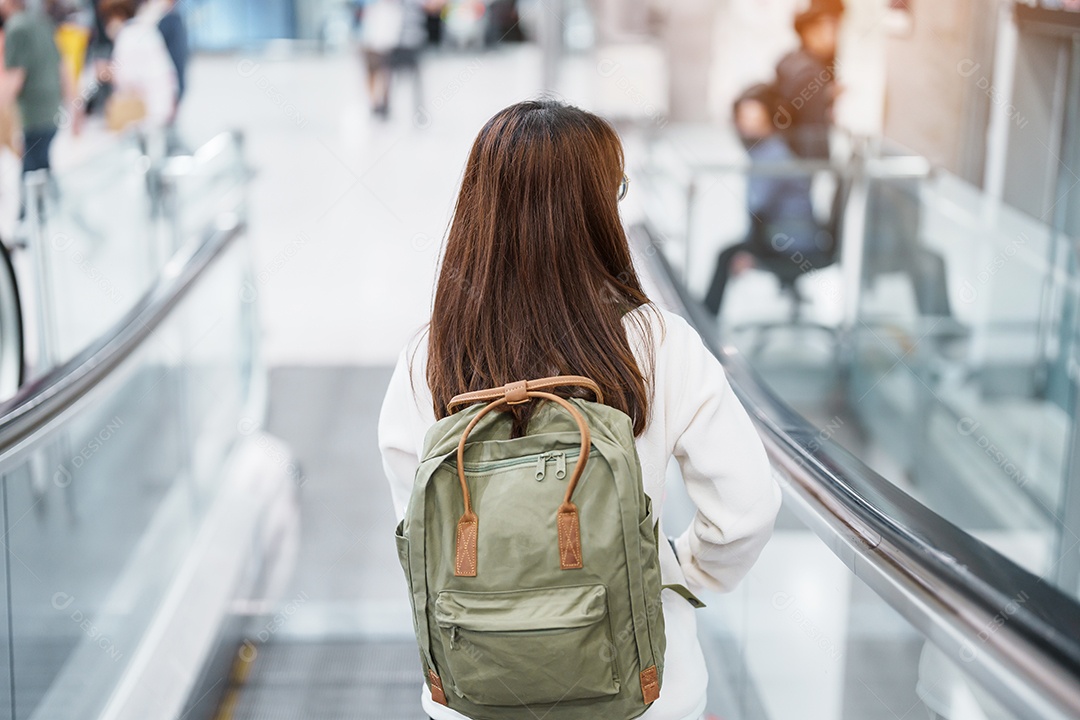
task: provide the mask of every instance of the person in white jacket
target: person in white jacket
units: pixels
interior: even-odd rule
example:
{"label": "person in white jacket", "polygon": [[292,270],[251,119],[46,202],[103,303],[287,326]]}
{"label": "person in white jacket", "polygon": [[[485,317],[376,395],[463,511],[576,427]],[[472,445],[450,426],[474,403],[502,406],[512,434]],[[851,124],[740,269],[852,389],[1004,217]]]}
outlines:
{"label": "person in white jacket", "polygon": [[[752,566],[771,533],[781,497],[761,442],[716,359],[686,321],[651,304],[640,286],[616,203],[626,190],[621,144],[615,131],[602,119],[554,100],[522,102],[498,113],[480,132],[469,158],[443,258],[430,325],[402,351],[385,396],[379,423],[379,442],[398,520],[404,516],[427,429],[447,413],[447,402],[456,393],[496,387],[516,380],[571,374],[588,376],[599,384],[606,403],[627,413],[633,421],[645,490],[653,502],[655,516],[661,518],[668,462],[675,457],[697,514],[673,544],[660,543],[662,582],[685,584],[693,591],[732,589]],[[644,720],[697,720],[704,711],[708,678],[691,605],[672,591],[662,596],[667,640],[661,696],[640,717]],[[462,715],[432,700],[426,687],[421,696],[424,709],[434,720],[462,720]],[[516,432],[525,433],[532,404],[513,407]]]}
{"label": "person in white jacket", "polygon": [[114,43],[112,58],[108,68],[115,98],[138,98],[143,104],[144,116],[136,122],[141,130],[156,130],[164,128],[172,121],[176,107],[178,84],[176,70],[164,40],[157,26],[160,15],[154,3],[149,3],[137,12],[135,0],[102,0],[99,8],[106,31]]}

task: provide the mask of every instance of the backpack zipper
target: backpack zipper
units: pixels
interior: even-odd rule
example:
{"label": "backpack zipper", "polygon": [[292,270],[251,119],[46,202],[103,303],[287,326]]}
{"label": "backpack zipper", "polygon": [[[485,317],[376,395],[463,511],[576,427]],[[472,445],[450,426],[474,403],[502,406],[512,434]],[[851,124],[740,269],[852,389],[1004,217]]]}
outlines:
{"label": "backpack zipper", "polygon": [[577,457],[580,455],[580,449],[576,451],[553,451],[541,454],[537,458],[537,463],[535,477],[538,482],[543,481],[546,475],[546,469],[548,461],[554,461],[556,466],[555,475],[558,480],[566,479],[566,462],[568,456]]}
{"label": "backpack zipper", "polygon": [[535,477],[538,482],[543,481],[546,476],[547,461],[554,461],[556,466],[555,475],[557,479],[565,479],[567,470],[567,459],[574,459],[580,455],[580,448],[567,451],[553,451],[542,453],[536,456],[481,463],[466,463],[464,467],[467,473],[488,473],[493,471],[530,463],[534,463],[536,468]]}

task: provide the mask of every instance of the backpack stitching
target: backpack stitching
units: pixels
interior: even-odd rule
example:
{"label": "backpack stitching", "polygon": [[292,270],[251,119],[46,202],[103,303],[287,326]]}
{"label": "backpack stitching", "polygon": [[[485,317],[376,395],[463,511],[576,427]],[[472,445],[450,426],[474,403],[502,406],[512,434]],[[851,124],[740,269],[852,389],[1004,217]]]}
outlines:
{"label": "backpack stitching", "polygon": [[[468,552],[469,548],[468,542],[471,538],[475,543],[476,534],[475,536],[476,521],[459,522],[457,542],[460,549],[464,538],[466,552],[458,552],[456,560],[456,572],[457,576],[474,575],[477,571],[474,563],[468,561],[474,557],[474,553]],[[463,556],[467,559],[465,568],[463,569],[462,564]]]}
{"label": "backpack stitching", "polygon": [[564,569],[574,569],[582,567],[582,561],[579,554],[575,554],[575,544],[573,541],[574,535],[573,531],[577,518],[576,514],[573,515],[560,513],[558,517],[558,524],[562,548],[561,564]]}

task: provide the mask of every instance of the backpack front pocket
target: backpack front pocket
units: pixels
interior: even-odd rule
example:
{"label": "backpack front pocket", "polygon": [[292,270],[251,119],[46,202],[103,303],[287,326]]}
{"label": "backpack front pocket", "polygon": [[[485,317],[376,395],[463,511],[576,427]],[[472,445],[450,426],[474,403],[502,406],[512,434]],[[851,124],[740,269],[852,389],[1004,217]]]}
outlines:
{"label": "backpack front pocket", "polygon": [[604,585],[591,585],[501,592],[442,591],[435,601],[435,618],[442,632],[451,685],[463,698],[480,705],[533,705],[617,695],[619,684]]}

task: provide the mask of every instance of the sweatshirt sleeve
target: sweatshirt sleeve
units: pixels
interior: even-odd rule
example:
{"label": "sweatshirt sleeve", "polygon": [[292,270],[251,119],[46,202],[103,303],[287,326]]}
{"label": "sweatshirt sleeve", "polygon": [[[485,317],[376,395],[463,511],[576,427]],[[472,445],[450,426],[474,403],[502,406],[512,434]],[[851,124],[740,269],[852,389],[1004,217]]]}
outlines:
{"label": "sweatshirt sleeve", "polygon": [[680,566],[691,588],[704,588],[726,592],[732,590],[752,566],[771,534],[782,496],[763,446],[750,418],[727,381],[722,365],[703,343],[698,335],[681,317],[666,314],[667,331],[662,355],[657,357],[657,372],[669,384],[664,395],[669,444],[679,465],[689,497],[697,508],[691,526],[675,541]]}
{"label": "sweatshirt sleeve", "polygon": [[424,380],[423,363],[414,343],[400,354],[385,395],[378,422],[378,439],[384,472],[389,483],[396,516],[399,521],[403,518],[411,493],[416,470],[419,465],[423,441],[427,430],[435,421],[430,399],[430,393]]}

